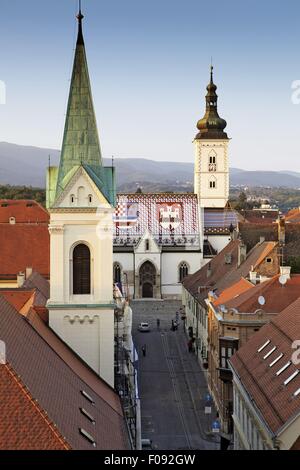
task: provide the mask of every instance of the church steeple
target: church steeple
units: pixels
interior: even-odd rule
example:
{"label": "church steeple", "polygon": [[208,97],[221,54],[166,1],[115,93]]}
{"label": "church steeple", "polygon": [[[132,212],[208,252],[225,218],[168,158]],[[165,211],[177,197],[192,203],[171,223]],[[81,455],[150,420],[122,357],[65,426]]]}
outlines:
{"label": "church steeple", "polygon": [[77,44],[79,44],[83,45],[84,43],[82,28],[82,20],[84,19],[84,15],[82,15],[81,8],[81,1],[79,4],[79,12],[77,16],[78,22],[78,31]]}
{"label": "church steeple", "polygon": [[207,87],[206,102],[206,111],[204,117],[197,122],[197,127],[200,132],[197,134],[196,139],[228,139],[228,137],[224,130],[227,124],[225,120],[219,117],[217,109],[218,96],[216,92],[217,87],[214,83],[213,78],[213,66],[211,66],[210,77],[210,82]]}
{"label": "church steeple", "polygon": [[78,167],[83,166],[97,175],[99,179],[103,181],[100,173],[103,173],[101,151],[93,102],[87,62],[82,27],[82,21],[84,17],[81,11],[81,6],[79,3],[79,11],[77,16],[78,22],[78,33],[70,88],[61,156],[56,189],[56,197],[60,194]]}

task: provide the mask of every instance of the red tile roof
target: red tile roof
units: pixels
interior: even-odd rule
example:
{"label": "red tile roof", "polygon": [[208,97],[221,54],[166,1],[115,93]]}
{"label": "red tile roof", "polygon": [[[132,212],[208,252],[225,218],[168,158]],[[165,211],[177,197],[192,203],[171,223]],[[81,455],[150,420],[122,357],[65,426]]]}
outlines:
{"label": "red tile roof", "polygon": [[0,295],[4,297],[18,312],[27,311],[33,306],[35,290],[11,289],[0,289]]}
{"label": "red tile roof", "polygon": [[49,278],[50,264],[50,239],[47,225],[27,225],[17,224],[13,225],[7,224],[0,224],[0,279],[16,279],[17,273],[26,271],[26,267],[31,267],[43,275],[44,277]]}
{"label": "red tile roof", "polygon": [[[235,308],[241,313],[253,313],[257,310],[262,308],[265,313],[280,313],[299,297],[300,297],[300,275],[293,275],[283,287],[279,282],[279,274],[271,279],[257,285],[252,289],[245,292],[236,298],[230,299],[226,304],[226,308]],[[258,299],[260,296],[264,297],[265,303],[263,306],[259,304]]]}
{"label": "red tile roof", "polygon": [[220,305],[224,304],[230,300],[230,299],[234,299],[250,289],[254,288],[254,285],[250,282],[243,278],[241,278],[241,279],[228,288],[223,290],[218,298],[214,301],[213,300],[213,305],[216,307]]}
{"label": "red tile roof", "polygon": [[296,208],[291,210],[285,215],[285,221],[287,222],[296,223],[300,223],[300,208]]}
{"label": "red tile roof", "polygon": [[[300,395],[294,396],[295,392],[300,389],[300,373],[284,386],[284,382],[294,373],[300,370],[300,366],[292,363],[281,373],[276,375],[285,365],[291,361],[292,355],[295,351],[292,347],[293,342],[300,339],[300,297],[274,318],[271,322],[261,328],[245,345],[240,348],[230,360],[235,374],[239,379],[248,395],[256,406],[264,421],[274,434],[278,434],[283,426],[295,416],[300,416]],[[295,442],[300,436],[300,428],[297,436],[295,434]],[[269,367],[278,358],[276,363]],[[266,346],[259,352],[264,345]],[[274,347],[277,348],[271,352]],[[270,352],[269,356],[264,358]]]}
{"label": "red tile roof", "polygon": [[45,412],[34,399],[13,369],[9,364],[1,364],[0,369],[0,450],[66,450],[71,449],[69,445],[53,424]]}
{"label": "red tile roof", "polygon": [[[195,297],[201,302],[206,298],[209,290],[216,290],[220,292],[237,282],[243,277],[247,277],[252,267],[255,267],[274,249],[275,245],[273,242],[264,242],[255,246],[248,254],[246,260],[237,268],[239,247],[241,240],[236,240],[230,242],[222,251],[207,264],[194,274],[187,276],[183,282],[184,287]],[[226,265],[225,256],[231,254],[231,263]],[[211,270],[211,275],[207,277],[209,267]]]}
{"label": "red tile roof", "polygon": [[49,224],[49,215],[46,209],[41,206],[40,204],[35,201],[31,200],[10,200],[0,199],[0,224],[5,223],[9,223],[10,217],[14,217],[17,224],[19,223],[26,224],[30,223],[37,224]]}
{"label": "red tile roof", "polygon": [[[33,320],[27,315],[27,321],[0,295],[0,324],[1,340],[6,343],[7,360],[29,390],[31,394],[48,416],[73,449],[80,450],[125,450],[130,448],[127,429],[119,398],[116,392],[87,367],[40,319],[36,314]],[[94,438],[96,443],[95,447],[78,431],[81,427]],[[80,411],[82,407],[95,419],[95,425]],[[83,392],[92,398],[93,403],[82,393]]]}

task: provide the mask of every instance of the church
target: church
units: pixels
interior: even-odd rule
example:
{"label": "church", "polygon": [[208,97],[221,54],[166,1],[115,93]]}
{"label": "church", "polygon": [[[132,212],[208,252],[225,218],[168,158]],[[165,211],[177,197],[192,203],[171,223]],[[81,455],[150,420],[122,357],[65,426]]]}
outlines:
{"label": "church", "polygon": [[224,132],[227,123],[218,116],[216,86],[213,80],[213,68],[207,90],[205,116],[197,122],[198,132],[194,140],[195,156],[194,193],[116,194],[115,179],[115,168],[103,166],[82,28],[83,16],[80,9],[78,16],[78,32],[59,167],[49,167],[47,175],[47,206],[50,216],[50,298],[47,304],[50,327],[110,385],[114,386],[114,318],[113,283],[118,284],[125,296],[130,299],[152,298],[156,299],[181,298],[182,279],[198,270],[228,243],[237,224],[235,213],[228,207],[229,177],[228,135]]}
{"label": "church", "polygon": [[127,297],[136,299],[145,298],[161,299],[166,298],[181,299],[181,284],[185,276],[197,271],[228,244],[237,225],[236,213],[228,206],[229,190],[229,160],[228,149],[229,139],[224,130],[227,124],[225,120],[219,117],[217,109],[217,88],[213,80],[213,67],[211,67],[210,81],[207,87],[205,116],[197,123],[198,132],[194,140],[195,156],[194,179],[194,193],[118,194],[116,210],[114,216],[114,282],[122,285]]}

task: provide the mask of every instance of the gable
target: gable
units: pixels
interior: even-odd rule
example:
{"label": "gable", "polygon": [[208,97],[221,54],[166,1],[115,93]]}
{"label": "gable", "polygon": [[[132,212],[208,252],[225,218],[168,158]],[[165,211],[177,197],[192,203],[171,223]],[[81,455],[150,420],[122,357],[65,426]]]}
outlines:
{"label": "gable", "polygon": [[55,206],[62,208],[89,208],[87,207],[98,208],[100,204],[107,206],[109,206],[107,199],[97,187],[93,181],[83,168],[79,167],[57,200]]}
{"label": "gable", "polygon": [[150,230],[146,230],[144,234],[141,238],[138,244],[135,249],[135,253],[160,253],[161,249],[157,244],[153,236],[149,231]]}

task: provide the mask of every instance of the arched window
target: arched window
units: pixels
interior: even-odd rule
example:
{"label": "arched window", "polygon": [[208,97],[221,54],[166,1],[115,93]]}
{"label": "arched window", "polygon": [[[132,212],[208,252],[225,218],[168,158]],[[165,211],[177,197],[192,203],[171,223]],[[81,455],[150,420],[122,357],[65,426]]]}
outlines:
{"label": "arched window", "polygon": [[146,239],[145,244],[145,251],[149,251],[150,249],[150,244],[149,239]]}
{"label": "arched window", "polygon": [[121,275],[122,271],[121,267],[119,263],[115,263],[114,266],[114,283],[121,283]]}
{"label": "arched window", "polygon": [[181,283],[188,274],[188,270],[189,272],[188,266],[186,262],[182,262],[179,266],[179,280]]}
{"label": "arched window", "polygon": [[79,244],[74,248],[73,255],[73,294],[77,295],[90,294],[91,292],[91,260],[90,251],[87,245],[83,244]]}
{"label": "arched window", "polygon": [[212,189],[216,188],[216,180],[210,180],[209,185],[210,185],[210,189]]}
{"label": "arched window", "polygon": [[75,201],[75,196],[73,193],[70,197],[70,201],[71,205],[74,205]]}
{"label": "arched window", "polygon": [[216,162],[217,153],[213,150],[211,150],[211,152],[209,154],[209,160],[208,171],[211,172],[216,172],[217,167]]}

